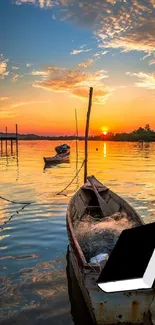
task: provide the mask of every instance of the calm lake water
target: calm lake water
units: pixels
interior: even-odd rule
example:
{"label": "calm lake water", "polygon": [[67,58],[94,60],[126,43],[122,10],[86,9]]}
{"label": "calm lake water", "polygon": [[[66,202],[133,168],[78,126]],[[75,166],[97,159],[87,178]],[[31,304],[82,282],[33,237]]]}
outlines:
{"label": "calm lake water", "polygon": [[[18,160],[15,151],[11,154],[9,144],[6,157],[5,145],[0,157],[0,173],[1,177],[0,196],[19,203],[13,203],[0,199],[0,320],[0,324],[33,325],[74,325],[91,324],[89,317],[86,312],[79,290],[66,258],[68,242],[66,230],[66,210],[69,199],[82,184],[83,180],[83,169],[68,189],[64,193],[68,195],[55,195],[64,189],[69,183],[84,160],[84,142],[78,142],[79,153],[78,166],[76,164],[76,141],[68,142],[71,147],[70,163],[58,165],[44,170],[43,156],[49,156],[54,155],[54,147],[63,142],[49,141],[19,141],[18,152]],[[145,143],[143,146],[139,143],[113,142],[105,142],[89,141],[89,156],[88,167],[89,175],[94,174],[100,181],[125,198],[140,214],[146,223],[155,221],[155,143]],[[34,202],[24,207],[23,202]]]}

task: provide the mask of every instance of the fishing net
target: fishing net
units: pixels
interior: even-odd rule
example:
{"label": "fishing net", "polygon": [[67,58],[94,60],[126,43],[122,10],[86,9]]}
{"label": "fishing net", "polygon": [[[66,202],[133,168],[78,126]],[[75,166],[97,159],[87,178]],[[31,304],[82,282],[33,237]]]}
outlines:
{"label": "fishing net", "polygon": [[134,222],[129,220],[129,218],[125,212],[120,213],[116,213],[110,216],[102,218],[99,216],[84,215],[81,220],[77,222],[74,226],[75,231],[77,239],[86,258],[87,262],[89,262],[91,258],[101,253],[105,253],[110,254],[118,239],[121,233],[124,229],[131,228],[135,226]]}

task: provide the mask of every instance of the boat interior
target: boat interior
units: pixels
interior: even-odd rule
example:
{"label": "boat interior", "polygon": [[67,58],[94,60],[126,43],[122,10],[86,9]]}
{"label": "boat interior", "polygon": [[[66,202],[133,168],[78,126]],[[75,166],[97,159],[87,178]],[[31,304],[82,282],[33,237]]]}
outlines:
{"label": "boat interior", "polygon": [[76,237],[79,243],[87,262],[90,263],[90,259],[102,253],[110,254],[119,237],[121,233],[124,229],[131,228],[142,224],[140,219],[135,210],[129,206],[127,202],[122,199],[103,185],[102,184],[94,187],[86,184],[78,191],[74,198],[71,215],[72,215],[72,221]]}

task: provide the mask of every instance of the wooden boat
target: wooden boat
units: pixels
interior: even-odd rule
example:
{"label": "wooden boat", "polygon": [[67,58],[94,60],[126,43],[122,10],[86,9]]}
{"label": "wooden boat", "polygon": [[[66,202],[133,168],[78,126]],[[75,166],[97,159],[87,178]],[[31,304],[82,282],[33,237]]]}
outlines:
{"label": "wooden boat", "polygon": [[72,316],[73,324],[76,325],[94,325],[90,314],[87,306],[84,299],[78,284],[70,259],[69,247],[67,248],[66,261],[66,274],[68,290],[68,294],[70,302],[70,306],[71,306],[70,312]]}
{"label": "wooden boat", "polygon": [[[120,222],[124,222],[125,214],[129,223],[128,226],[134,227],[144,224],[138,213],[123,199],[101,183],[92,175],[86,182],[77,192],[72,198],[69,203],[67,211],[67,227],[69,239],[69,243],[70,257],[75,274],[95,325],[124,323],[143,324],[145,318],[149,318],[149,309],[152,301],[155,296],[155,292],[154,289],[144,290],[138,290],[129,292],[109,293],[104,292],[97,286],[96,282],[102,269],[107,261],[103,261],[99,263],[91,263],[90,260],[94,255],[95,249],[97,254],[97,247],[99,253],[107,253],[107,248],[113,250],[114,244],[107,242],[111,240],[110,235],[112,236],[116,234],[117,239],[122,228],[117,233],[116,228],[117,228],[116,223],[120,226]],[[81,229],[89,229],[92,222],[91,217],[96,225],[96,229],[102,223],[103,227],[99,237],[98,246],[94,248],[94,241],[90,238],[89,242],[87,247],[88,231],[81,237]],[[113,218],[115,231],[111,227],[111,223],[109,226],[108,235],[105,233],[104,220],[107,227],[108,219],[110,223]],[[97,214],[98,220],[95,219]],[[88,253],[88,245],[90,249]]]}
{"label": "wooden boat", "polygon": [[60,154],[56,154],[55,156],[51,157],[43,157],[45,164],[56,164],[66,162],[70,161],[69,160],[70,151]]}
{"label": "wooden boat", "polygon": [[124,229],[138,226],[144,224],[138,213],[123,199],[100,182],[93,176],[87,178],[87,145],[89,122],[92,94],[93,89],[91,86],[90,91],[85,137],[85,160],[84,183],[81,187],[71,199],[68,205],[66,219],[69,242],[69,249],[70,259],[80,288],[88,308],[94,324],[100,325],[125,324],[141,324],[146,323],[150,324],[154,317],[150,315],[155,309],[155,294],[154,285],[152,289],[138,290],[111,293],[107,293],[100,289],[97,283],[100,273],[106,264],[106,260],[94,261],[96,256],[100,254],[110,254],[114,247],[121,233]]}

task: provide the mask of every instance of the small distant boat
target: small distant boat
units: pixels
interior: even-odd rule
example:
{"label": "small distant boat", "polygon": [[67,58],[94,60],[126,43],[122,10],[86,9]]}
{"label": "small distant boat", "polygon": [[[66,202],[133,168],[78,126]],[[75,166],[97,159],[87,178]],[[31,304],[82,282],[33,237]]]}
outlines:
{"label": "small distant boat", "polygon": [[43,157],[45,164],[53,164],[51,163],[55,164],[59,163],[68,162],[69,160],[69,158],[70,152],[65,152],[67,153],[57,154],[55,156],[51,157]]}
{"label": "small distant boat", "polygon": [[69,152],[70,148],[71,147],[66,144],[62,144],[64,145],[56,146],[55,148],[55,152],[56,150],[57,154],[65,153]]}
{"label": "small distant boat", "polygon": [[43,157],[45,164],[57,164],[65,162],[69,162],[70,150],[70,146],[69,146],[65,144],[55,147],[55,150],[57,154],[55,156],[51,157]]}

